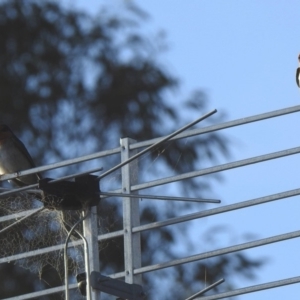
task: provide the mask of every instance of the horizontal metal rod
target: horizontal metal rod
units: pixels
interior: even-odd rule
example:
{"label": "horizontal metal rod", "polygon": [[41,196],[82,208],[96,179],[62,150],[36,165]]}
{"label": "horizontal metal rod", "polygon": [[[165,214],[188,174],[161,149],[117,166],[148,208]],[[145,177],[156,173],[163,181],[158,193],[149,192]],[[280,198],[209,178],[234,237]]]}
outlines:
{"label": "horizontal metal rod", "polygon": [[115,231],[104,234],[98,235],[98,241],[100,241],[113,238],[120,237],[124,235],[124,230],[117,230],[119,231]]}
{"label": "horizontal metal rod", "polygon": [[[98,168],[94,169],[77,173],[69,175],[68,175],[49,181],[49,183],[53,183],[58,182],[64,180],[70,179],[82,176],[83,175],[97,172],[103,170],[102,166]],[[8,190],[8,191],[0,193],[0,198],[6,196],[14,194],[21,192],[30,190],[31,189],[38,188],[38,183],[36,184],[28,185],[24,187],[13,189]],[[2,175],[5,176],[7,175]],[[2,179],[1,177],[1,179],[0,182]],[[38,194],[38,191],[37,192]]]}
{"label": "horizontal metal rod", "polygon": [[213,288],[217,286],[225,281],[225,279],[221,278],[223,279],[221,279],[207,287],[195,294],[191,296],[184,300],[192,300],[201,295],[202,295]]}
{"label": "horizontal metal rod", "polygon": [[[287,191],[266,196],[244,201],[233,204],[228,205],[206,210],[182,216],[178,217],[171,218],[167,220],[155,222],[148,224],[137,226],[132,228],[132,232],[139,232],[147,230],[156,229],[165,226],[167,226],[196,219],[214,215],[228,212],[253,206],[263,204],[274,201],[296,196],[300,195],[300,189],[295,189]],[[98,241],[102,240],[114,238],[122,236],[124,234],[123,230],[117,231],[98,236]]]}
{"label": "horizontal metal rod", "polygon": [[[0,264],[18,260],[34,256],[36,256],[40,255],[54,251],[59,251],[63,249],[64,245],[63,244],[59,244],[61,245],[52,246],[35,250],[17,254],[11,256],[5,257],[0,258]],[[79,241],[76,241],[69,243],[68,247],[74,247],[83,244],[83,241],[81,240],[77,240]]]}
{"label": "horizontal metal rod", "polygon": [[[42,291],[34,292],[18,296],[2,299],[3,300],[21,300],[34,299],[39,298],[39,297],[53,294],[61,292],[64,292],[65,288],[64,286],[60,286],[58,287],[46,289]],[[77,283],[75,284],[71,284],[69,285],[69,289],[77,289],[78,287]],[[61,297],[57,297],[58,299]]]}
{"label": "horizontal metal rod", "polygon": [[3,232],[7,232],[5,231],[9,230],[26,219],[36,214],[45,209],[46,208],[42,207],[30,213],[18,220],[2,229],[1,231],[0,229],[0,236]]}
{"label": "horizontal metal rod", "polygon": [[30,185],[23,187],[9,190],[5,192],[3,192],[0,194],[0,198],[6,196],[4,197],[11,195],[22,192],[26,191],[30,189],[33,189],[38,187],[38,184],[33,184],[31,185]]}
{"label": "horizontal metal rod", "polygon": [[[28,258],[34,256],[41,255],[47,253],[49,253],[55,251],[61,251],[64,247],[63,243],[59,245],[53,246],[52,246],[44,248],[17,254],[7,257],[0,258],[0,264],[2,263],[6,263],[11,261],[15,261],[21,259]],[[103,234],[98,236],[98,241],[119,237],[123,236],[124,232],[124,230],[118,230],[120,231],[109,232],[111,233]],[[74,247],[83,244],[83,240],[79,240],[69,243],[68,247]]]}
{"label": "horizontal metal rod", "polygon": [[9,215],[7,215],[0,217],[0,223],[3,222],[5,222],[13,219],[17,219],[17,218],[32,214],[33,213],[40,210],[42,208],[40,207],[38,208],[29,210],[16,213]]}
{"label": "horizontal metal rod", "polygon": [[[212,167],[204,169],[198,171],[194,171],[174,176],[164,178],[157,180],[155,180],[140,184],[132,186],[131,191],[135,191],[153,187],[179,181],[201,176],[215,173],[236,168],[266,161],[283,157],[300,153],[300,147],[297,147],[289,149],[280,151],[268,154],[262,155],[241,160]],[[113,192],[118,192],[121,190],[117,190]]]}
{"label": "horizontal metal rod", "polygon": [[140,152],[139,152],[131,157],[125,161],[115,166],[102,174],[98,177],[99,180],[110,174],[125,165],[136,159],[146,153],[157,147],[165,142],[169,140],[173,137],[184,131],[194,125],[207,118],[218,111],[215,108],[214,110],[206,114],[192,122],[179,129],[172,133],[160,139],[154,144],[153,144]]}
{"label": "horizontal metal rod", "polygon": [[99,158],[114,154],[119,154],[121,150],[120,146],[116,148],[99,152],[66,160],[55,163],[50,164],[33,168],[9,174],[4,174],[0,176],[0,181],[8,180],[23,176],[24,176],[37,173],[42,173],[42,172],[67,166]]}
{"label": "horizontal metal rod", "polygon": [[148,224],[138,226],[133,228],[131,232],[139,232],[171,225],[196,219],[214,215],[231,211],[245,208],[278,200],[286,198],[300,195],[300,189],[295,189],[288,191],[274,194],[249,200],[236,203],[206,210],[178,217],[171,218],[167,220],[155,222]]}
{"label": "horizontal metal rod", "polygon": [[244,294],[251,293],[268,289],[280,287],[292,284],[299,283],[300,281],[300,276],[296,277],[294,277],[266,283],[257,285],[250,286],[243,288],[238,289],[231,291],[221,293],[214,295],[201,297],[194,299],[197,300],[209,300],[224,299],[224,298],[228,299],[229,297],[236,296]]}
{"label": "horizontal metal rod", "polygon": [[163,196],[152,195],[134,194],[112,193],[106,192],[102,192],[101,190],[100,195],[101,195],[107,196],[102,198],[113,197],[123,197],[138,198],[145,199],[162,200],[166,200],[185,201],[197,202],[206,203],[218,203],[222,202],[219,200],[209,199],[191,198],[183,197]]}
{"label": "horizontal metal rod", "polygon": [[[246,117],[226,122],[197,129],[192,129],[185,132],[179,134],[171,139],[172,140],[180,139],[194,136],[212,132],[220,130],[247,124],[268,119],[285,115],[298,112],[300,111],[300,105],[290,107],[277,110],[248,117]],[[130,145],[130,149],[135,149],[148,146],[157,142],[161,138],[155,138],[153,139],[136,143]]]}
{"label": "horizontal metal rod", "polygon": [[[286,240],[300,237],[300,230],[296,231],[271,237],[253,241],[224,248],[207,252],[200,254],[187,257],[170,261],[169,262],[161,263],[144,267],[138,268],[134,270],[134,274],[139,274],[158,270],[183,264],[201,260],[221,255],[223,255],[252,248],[266,245],[277,242],[285,241]],[[111,275],[110,277],[115,278],[120,278],[125,276],[125,272],[122,272]]]}

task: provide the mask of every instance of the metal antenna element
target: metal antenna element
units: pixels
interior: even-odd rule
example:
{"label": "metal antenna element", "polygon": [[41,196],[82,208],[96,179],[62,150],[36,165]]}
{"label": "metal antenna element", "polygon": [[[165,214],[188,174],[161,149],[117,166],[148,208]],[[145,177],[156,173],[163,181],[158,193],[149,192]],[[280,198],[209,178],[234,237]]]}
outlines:
{"label": "metal antenna element", "polygon": [[40,212],[46,208],[42,207],[28,214],[22,218],[13,223],[8,226],[4,228],[0,231],[0,235],[4,232],[10,229],[16,225],[20,223],[26,219],[38,213],[39,212]]}
{"label": "metal antenna element", "polygon": [[221,279],[209,286],[195,294],[184,300],[190,300],[194,299],[199,296],[202,295],[213,288],[222,283],[226,280],[222,278],[223,279]]}
{"label": "metal antenna element", "polygon": [[187,201],[205,203],[221,203],[221,201],[220,200],[208,199],[192,198],[184,197],[164,196],[149,195],[139,194],[132,194],[116,193],[102,192],[101,190],[100,195],[104,195],[106,197],[102,197],[100,198],[117,197],[126,197],[146,199],[163,200],[168,200],[183,201]]}
{"label": "metal antenna element", "polygon": [[0,194],[0,197],[2,197],[18,193],[24,191],[31,189],[37,188],[38,184],[34,184],[30,185],[23,187],[7,191]]}
{"label": "metal antenna element", "polygon": [[143,150],[135,155],[134,155],[127,160],[119,164],[107,171],[102,174],[103,175],[98,176],[97,180],[100,180],[111,173],[127,164],[153,149],[175,136],[192,126],[207,118],[217,112],[216,108],[214,110],[210,112],[190,123],[179,129],[152,145]]}
{"label": "metal antenna element", "polygon": [[[102,292],[119,297],[119,299],[142,300],[144,296],[142,288],[142,274],[224,255],[300,238],[300,230],[285,233],[239,244],[233,244],[226,247],[209,250],[205,252],[148,265],[142,266],[141,261],[141,252],[140,233],[149,230],[158,229],[162,227],[221,214],[226,214],[232,211],[245,210],[254,206],[258,207],[268,203],[272,203],[300,195],[300,188],[285,191],[248,200],[242,199],[238,202],[215,208],[182,215],[141,225],[140,220],[139,198],[148,198],[149,195],[135,195],[137,191],[201,176],[207,175],[290,156],[300,153],[300,147],[292,148],[226,163],[177,175],[150,181],[138,184],[139,170],[136,158],[164,142],[200,135],[285,115],[300,112],[300,105],[279,110],[242,118],[223,123],[205,127],[200,126],[180,133],[175,132],[170,136],[137,142],[129,138],[121,139],[121,146],[106,150],[40,167],[0,176],[0,181],[42,172],[94,159],[120,154],[120,160],[121,164],[103,174],[97,174],[92,180],[94,185],[99,187],[98,180],[119,168],[122,180],[120,188],[104,193],[100,192],[100,188],[94,192],[95,198],[99,199],[114,196],[123,198],[123,228],[105,233],[98,233],[99,225],[97,217],[97,206],[83,205],[79,207],[83,212],[79,218],[86,218],[80,220],[74,226],[82,222],[83,232],[77,232],[79,238],[74,241],[69,241],[71,235],[70,231],[66,243],[35,249],[22,249],[17,253],[12,253],[5,257],[0,257],[0,264],[18,260],[22,260],[56,251],[65,251],[65,285],[18,296],[17,299],[38,299],[53,294],[69,292],[73,289],[78,289],[86,294],[94,300],[100,300]],[[221,283],[224,279],[218,281],[184,300],[201,300],[223,299],[241,295],[300,283],[300,276],[296,276],[231,290],[212,295],[202,295]],[[99,252],[99,246],[97,242],[122,237],[124,241],[124,270],[105,276],[100,273]],[[68,270],[67,250],[79,246],[84,246],[84,254],[85,271],[76,275],[77,283],[68,283]],[[18,223],[40,210],[41,208],[27,210],[0,217],[0,222]],[[16,193],[34,188],[33,192],[40,193],[35,184],[1,194],[1,196]],[[78,190],[75,183],[75,190],[69,189],[71,202],[77,197],[84,197],[85,193],[89,194],[88,188],[78,195]],[[162,196],[154,196],[154,199],[171,200],[184,200],[189,201],[194,198]],[[77,174],[53,180],[50,189],[57,187],[58,191],[64,186],[53,182],[81,175]],[[77,239],[76,230],[72,228],[73,234]],[[200,119],[201,120],[214,113],[214,111]],[[137,149],[144,150],[138,154]],[[4,233],[0,239],[5,240]],[[5,228],[3,232],[14,226]],[[120,277],[126,280],[119,281]],[[66,299],[71,296],[67,294]],[[67,229],[72,227],[73,223]],[[5,249],[6,245],[2,243]]]}
{"label": "metal antenna element", "polygon": [[[68,243],[71,236],[76,227],[85,219],[87,218],[88,214],[87,212],[86,214],[75,223],[69,232],[65,242],[64,251],[64,262],[65,282],[65,300],[69,300],[69,295],[68,276],[68,259],[67,255]],[[89,262],[88,251],[88,245],[86,239],[81,235],[79,231],[75,232],[80,235],[84,242],[86,250],[85,251],[85,262],[87,274],[87,300],[91,300],[90,295],[91,295],[90,288],[89,275],[90,273],[88,260]]]}

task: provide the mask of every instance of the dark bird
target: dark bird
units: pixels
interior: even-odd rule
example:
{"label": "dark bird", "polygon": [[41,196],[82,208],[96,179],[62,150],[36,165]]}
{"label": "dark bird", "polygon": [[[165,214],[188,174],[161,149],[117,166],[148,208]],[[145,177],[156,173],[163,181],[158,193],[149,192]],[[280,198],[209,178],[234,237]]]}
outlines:
{"label": "dark bird", "polygon": [[[0,124],[0,175],[16,172],[36,167],[32,158],[24,145],[14,134],[9,127],[3,124]],[[12,179],[12,180],[17,186],[21,187],[37,183],[41,176],[38,174],[32,174]]]}
{"label": "dark bird", "polygon": [[299,88],[300,88],[300,55],[299,53],[298,58],[299,65],[296,71],[296,82]]}

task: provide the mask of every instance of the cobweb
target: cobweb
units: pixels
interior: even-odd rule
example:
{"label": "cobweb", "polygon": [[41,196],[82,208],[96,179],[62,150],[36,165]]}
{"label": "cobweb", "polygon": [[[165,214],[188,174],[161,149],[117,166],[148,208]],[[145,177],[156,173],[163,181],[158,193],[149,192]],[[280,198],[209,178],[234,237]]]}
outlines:
{"label": "cobweb", "polygon": [[[8,262],[14,261],[16,264],[37,274],[41,277],[43,268],[47,265],[51,265],[58,273],[62,279],[64,274],[63,265],[63,247],[58,246],[64,245],[69,229],[63,222],[64,219],[71,224],[80,217],[80,212],[68,211],[65,212],[54,210],[45,209],[15,225],[1,234],[0,260]],[[32,195],[23,193],[23,194],[11,196],[7,198],[1,198],[0,203],[0,212],[1,216],[7,216],[4,220],[11,215],[11,219],[0,223],[0,231],[19,219],[18,214],[27,211],[29,212],[44,205]],[[75,270],[83,267],[83,258],[82,245],[76,245],[68,249],[70,270]],[[75,234],[71,236],[71,242],[75,242],[78,238]],[[18,259],[22,253],[24,258]],[[55,251],[46,252],[46,250],[53,250]],[[52,249],[45,249],[48,247],[52,247]]]}

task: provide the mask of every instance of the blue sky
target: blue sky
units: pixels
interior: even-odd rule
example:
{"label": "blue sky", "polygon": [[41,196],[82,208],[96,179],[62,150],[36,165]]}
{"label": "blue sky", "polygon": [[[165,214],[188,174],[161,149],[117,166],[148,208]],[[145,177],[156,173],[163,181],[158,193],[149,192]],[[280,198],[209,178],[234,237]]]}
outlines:
{"label": "blue sky", "polygon": [[[234,0],[170,1],[144,0],[135,2],[150,15],[144,29],[149,36],[154,36],[160,30],[165,30],[167,37],[168,50],[161,55],[160,59],[167,68],[181,79],[182,83],[177,101],[188,96],[191,91],[200,88],[206,92],[210,101],[210,108],[226,113],[226,121],[271,111],[300,104],[300,92],[295,83],[295,70],[298,66],[297,57],[300,51],[300,2],[295,0],[284,1],[258,0]],[[214,182],[212,196],[222,199],[222,204],[229,204],[284,191],[299,188],[298,171],[300,164],[299,154],[293,156],[223,172],[224,182]],[[271,203],[207,218],[204,225],[208,228],[221,224],[228,226],[235,237],[234,243],[244,242],[243,233],[253,233],[258,239],[299,229],[299,215],[300,209],[299,196]],[[224,163],[299,146],[298,132],[300,125],[300,113],[294,114],[222,131],[232,141],[233,157],[219,162]],[[299,256],[300,240],[297,239],[246,251],[246,254],[253,258],[268,257],[265,267],[259,270],[257,279],[251,282],[235,278],[237,288],[300,275],[299,268]],[[238,297],[243,300],[254,299],[295,299],[299,297],[300,289],[299,284]],[[122,0],[98,1],[94,0],[77,0],[71,3],[93,14],[102,3],[112,5],[122,10]],[[233,240],[220,237],[220,248],[232,244]],[[199,235],[197,228],[198,221],[193,221],[193,230],[190,237]],[[199,252],[205,251],[205,245],[199,245]]]}

